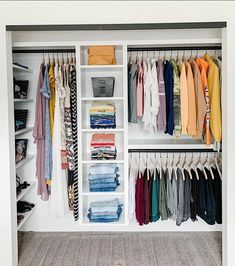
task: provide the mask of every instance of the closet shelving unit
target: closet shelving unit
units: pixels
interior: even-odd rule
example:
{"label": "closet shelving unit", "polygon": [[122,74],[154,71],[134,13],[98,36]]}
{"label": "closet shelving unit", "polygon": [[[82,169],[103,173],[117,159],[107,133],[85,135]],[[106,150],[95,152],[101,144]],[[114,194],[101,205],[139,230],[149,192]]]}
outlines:
{"label": "closet shelving unit", "polygon": [[[19,176],[21,177],[21,183],[23,182],[24,178],[24,174],[26,173],[28,174],[27,170],[21,168],[23,168],[31,161],[35,158],[35,155],[29,153],[29,145],[28,145],[26,158],[25,158],[16,164],[16,173],[20,172]],[[13,75],[21,78],[26,76],[28,79],[28,75],[33,73],[32,69],[27,69],[23,67],[13,64],[12,63],[13,71]],[[13,99],[14,104],[15,108],[20,109],[30,109],[29,104],[33,103],[35,99],[29,98],[25,99]],[[33,126],[27,126],[26,128],[16,131],[15,132],[15,139],[23,137],[28,139],[28,142],[31,138],[32,137],[28,134],[32,134]],[[27,180],[27,181],[30,185],[19,193],[16,198],[16,202],[25,198],[34,187],[36,183],[36,181],[31,181]],[[25,213],[21,213],[19,214],[24,216],[24,217],[17,226],[17,230],[19,230],[22,226],[29,218],[35,210],[36,206],[30,211]],[[29,112],[28,115],[27,124],[32,123],[32,122],[34,118],[30,117],[32,116],[32,112]],[[27,93],[30,94],[30,92]]]}
{"label": "closet shelving unit", "polygon": [[[122,226],[127,224],[127,208],[127,196],[125,192],[127,187],[126,180],[127,158],[127,154],[125,150],[127,144],[125,135],[127,131],[127,123],[125,123],[127,118],[126,101],[126,86],[125,73],[126,69],[125,52],[125,47],[118,43],[112,43],[115,47],[117,63],[116,65],[88,65],[88,50],[90,45],[103,45],[100,43],[81,43],[77,46],[78,66],[78,77],[79,83],[78,90],[81,97],[78,101],[80,108],[80,112],[79,133],[80,144],[82,147],[80,154],[81,162],[79,162],[80,166],[80,185],[79,189],[81,197],[80,198],[80,223],[82,226],[97,227],[103,227],[104,223],[90,223],[87,217],[87,212],[91,201],[104,200],[118,198],[123,205],[123,209],[119,221],[114,223],[109,224],[105,223],[108,227],[113,225],[118,226]],[[118,164],[120,171],[120,178],[119,176],[120,185],[115,192],[90,192],[87,179],[89,172],[89,167],[96,163],[113,163]],[[112,129],[91,129],[89,122],[89,109],[94,101],[106,101],[115,103],[116,113],[116,128]],[[93,133],[114,133],[117,150],[117,156],[115,160],[91,160],[90,147],[91,138]],[[113,97],[94,97],[92,90],[91,77],[115,77],[115,85]]]}
{"label": "closet shelving unit", "polygon": [[[184,138],[176,140],[171,137],[156,135],[152,137],[145,133],[141,133],[139,127],[136,128],[129,124],[127,116],[128,108],[128,90],[127,77],[128,47],[139,46],[137,47],[153,46],[180,46],[185,45],[189,46],[216,45],[221,43],[221,38],[208,38],[196,39],[190,38],[188,39],[168,39],[139,41],[137,40],[105,42],[96,41],[90,42],[44,42],[14,43],[14,47],[18,49],[44,49],[44,47],[55,49],[63,47],[65,49],[75,48],[76,58],[77,82],[78,129],[78,166],[79,188],[79,222],[74,222],[72,215],[65,219],[59,220],[49,215],[50,202],[44,203],[38,197],[35,215],[39,218],[46,215],[47,222],[46,224],[34,219],[30,220],[23,228],[23,230],[60,231],[150,231],[217,231],[222,229],[220,225],[209,226],[203,222],[199,221],[195,223],[188,221],[178,228],[173,221],[161,221],[141,227],[134,221],[128,219],[128,149],[190,149],[194,150],[205,149],[212,149],[213,145],[207,146],[197,140]],[[91,165],[97,163],[107,163],[117,163],[120,167],[120,185],[115,192],[90,192],[88,187],[87,176]],[[119,222],[107,224],[100,223],[90,223],[87,217],[87,213],[90,202],[100,200],[112,199],[118,197],[123,204],[123,211],[121,216]],[[102,100],[114,102],[116,106],[117,118],[117,128],[113,129],[91,129],[89,125],[89,109],[93,101],[104,101]],[[108,161],[101,161],[91,160],[89,148],[92,134],[100,132],[106,133],[111,132],[115,133],[116,137],[118,155],[116,160]],[[89,47],[96,45],[114,45],[116,49],[117,65],[106,66],[93,66],[87,65],[87,51]],[[100,77],[115,76],[115,88],[113,97],[97,98],[93,97],[91,77]],[[36,55],[32,55],[34,62],[33,69],[38,69],[42,59],[42,53]],[[33,79],[37,80],[38,76],[38,70],[37,72]],[[34,158],[29,156],[25,159],[30,160]],[[30,198],[37,198],[36,194]],[[54,224],[53,228],[47,224]],[[31,105],[35,108],[35,102]],[[22,167],[18,163],[16,167]],[[36,81],[34,86],[36,91]],[[23,59],[19,62],[23,63]],[[31,174],[35,174],[35,170]]]}

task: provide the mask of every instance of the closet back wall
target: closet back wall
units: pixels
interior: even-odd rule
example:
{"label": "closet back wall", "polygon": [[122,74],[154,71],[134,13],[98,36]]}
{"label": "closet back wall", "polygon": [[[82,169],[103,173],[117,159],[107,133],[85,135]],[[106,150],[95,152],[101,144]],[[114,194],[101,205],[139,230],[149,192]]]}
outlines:
{"label": "closet back wall", "polygon": [[[0,83],[1,90],[0,105],[1,110],[0,114],[1,128],[1,147],[4,152],[0,154],[0,159],[3,179],[1,184],[4,189],[0,195],[0,201],[6,203],[2,206],[1,217],[1,240],[0,245],[2,263],[5,265],[13,265],[12,253],[13,245],[11,239],[11,210],[10,205],[11,201],[10,186],[10,155],[8,151],[9,147],[9,129],[10,125],[6,111],[9,107],[7,86],[6,49],[6,38],[5,25],[14,24],[42,24],[89,23],[141,23],[145,22],[158,23],[200,21],[228,21],[228,26],[224,33],[225,40],[227,40],[225,53],[223,57],[225,61],[227,56],[227,69],[224,69],[225,88],[227,88],[223,96],[223,117],[224,128],[226,128],[223,145],[224,157],[224,176],[228,179],[224,181],[224,218],[224,240],[223,265],[234,265],[235,261],[235,254],[233,249],[235,236],[235,229],[234,225],[235,217],[234,207],[235,203],[235,196],[234,192],[235,180],[233,177],[234,171],[234,157],[235,143],[234,139],[235,127],[235,123],[231,123],[233,120],[235,91],[233,90],[234,78],[233,68],[235,60],[235,31],[234,2],[229,2],[219,1],[212,4],[210,1],[206,2],[169,2],[136,2],[134,12],[130,12],[133,8],[133,2],[127,2],[123,3],[119,2],[114,3],[100,2],[92,3],[92,10],[91,3],[77,2],[69,4],[63,2],[25,3],[7,2],[3,3],[0,11],[1,15],[0,33],[2,42],[0,44],[0,57],[2,69]],[[111,16],[103,16],[104,12]],[[11,16],[13,10],[18,10]],[[51,14],[57,14],[53,17]],[[115,14],[112,10],[116,10]]]}

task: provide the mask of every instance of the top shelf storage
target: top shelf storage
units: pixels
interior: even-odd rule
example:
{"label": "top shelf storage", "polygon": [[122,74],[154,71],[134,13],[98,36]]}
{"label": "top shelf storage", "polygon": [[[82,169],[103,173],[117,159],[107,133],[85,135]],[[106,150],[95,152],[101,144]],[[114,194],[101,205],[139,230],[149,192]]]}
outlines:
{"label": "top shelf storage", "polygon": [[[88,65],[88,53],[89,47],[94,46],[92,45],[90,46],[81,46],[81,50],[80,59],[81,68],[121,68],[123,64],[123,47],[120,45],[114,45],[115,49],[116,63],[115,65]],[[93,45],[96,46],[100,46],[98,45]]]}
{"label": "top shelf storage", "polygon": [[18,65],[14,64],[12,64],[13,70],[17,71],[21,71],[30,73],[34,73],[33,72],[31,69],[22,67]]}

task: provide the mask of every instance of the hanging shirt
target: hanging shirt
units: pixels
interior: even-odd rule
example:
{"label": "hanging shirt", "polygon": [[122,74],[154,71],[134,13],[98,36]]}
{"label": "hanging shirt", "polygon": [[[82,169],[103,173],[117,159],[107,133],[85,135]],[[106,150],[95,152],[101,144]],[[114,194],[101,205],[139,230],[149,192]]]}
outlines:
{"label": "hanging shirt", "polygon": [[212,167],[212,169],[214,176],[214,180],[212,180],[213,188],[215,203],[215,211],[216,209],[215,219],[217,224],[222,224],[222,182],[217,169],[216,169]]}
{"label": "hanging shirt", "polygon": [[43,86],[43,82],[44,64],[41,64],[39,73],[38,80],[36,95],[35,116],[34,128],[33,133],[34,141],[37,145],[36,166],[36,176],[38,180],[38,188],[37,192],[39,196],[40,195],[42,200],[48,200],[49,196],[46,183],[45,174],[44,175],[45,169],[44,165],[45,161],[45,106],[45,97],[41,94],[40,90]]}
{"label": "hanging shirt", "polygon": [[50,123],[49,104],[49,100],[51,96],[50,91],[49,80],[48,73],[49,69],[49,65],[46,65],[44,75],[44,80],[43,85],[40,91],[45,98],[45,144],[45,159],[44,157],[45,162],[44,164],[45,170],[44,174],[46,179],[51,180],[52,166],[52,151],[51,140]]}
{"label": "hanging shirt", "polygon": [[188,135],[193,136],[197,135],[196,134],[196,109],[195,96],[194,81],[191,66],[189,62],[186,62],[185,64],[187,80],[188,98],[188,122],[187,129]]}
{"label": "hanging shirt", "polygon": [[150,173],[149,169],[145,169],[143,178],[144,180],[144,224],[148,224],[150,221],[150,201],[149,184],[149,179]]}
{"label": "hanging shirt", "polygon": [[169,63],[170,62],[173,68],[173,79],[174,83],[173,88],[173,103],[174,121],[174,134],[177,138],[178,137],[181,135],[181,116],[180,92],[180,82],[178,68],[175,60],[174,59],[170,59]]}
{"label": "hanging shirt", "polygon": [[139,171],[137,176],[136,185],[136,192],[135,196],[136,204],[136,218],[140,226],[144,224],[144,187],[143,178],[141,172]]}
{"label": "hanging shirt", "polygon": [[191,183],[190,176],[187,170],[184,169],[185,180],[184,181],[184,212],[183,221],[187,221],[189,219],[190,215],[190,211],[191,195]]}
{"label": "hanging shirt", "polygon": [[151,122],[153,130],[153,132],[157,132],[157,118],[159,111],[160,102],[159,101],[159,94],[158,83],[157,72],[156,63],[155,59],[152,59],[151,74],[152,78],[151,95]]}
{"label": "hanging shirt", "polygon": [[157,72],[159,97],[159,110],[157,118],[157,127],[159,132],[165,132],[166,130],[166,97],[165,92],[164,73],[164,64],[162,60],[159,60],[157,64]]}
{"label": "hanging shirt", "polygon": [[153,177],[152,186],[152,222],[157,222],[155,221],[159,220],[159,192],[159,178],[158,174],[157,169],[154,169],[156,177],[155,180]]}
{"label": "hanging shirt", "polygon": [[50,94],[49,108],[50,116],[50,123],[51,139],[53,135],[54,120],[54,116],[55,102],[55,86],[54,69],[54,64],[52,64],[49,69],[49,78]]}
{"label": "hanging shirt", "polygon": [[188,93],[187,82],[185,66],[181,61],[178,64],[180,76],[180,95],[181,111],[181,115],[182,135],[187,135],[188,119]]}
{"label": "hanging shirt", "polygon": [[181,171],[178,167],[177,170],[177,212],[176,225],[179,226],[180,226],[183,221],[184,213],[184,185],[183,176]]}
{"label": "hanging shirt", "polygon": [[221,99],[220,95],[221,95],[220,89],[219,70],[217,66],[213,61],[207,53],[205,56],[206,61],[209,63],[208,80],[208,87],[210,102],[210,126],[212,134],[216,142],[220,142],[222,138],[222,131],[221,110]]}
{"label": "hanging shirt", "polygon": [[128,70],[129,68],[128,81],[129,79],[128,86],[128,121],[133,123],[137,123],[137,100],[136,89],[137,71],[137,64],[133,63],[129,65]]}
{"label": "hanging shirt", "polygon": [[166,132],[164,133],[169,133],[167,134],[173,135],[174,127],[174,119],[173,100],[173,69],[169,61],[167,61],[165,62],[164,71],[164,80],[165,84],[166,102],[166,120],[167,118]]}
{"label": "hanging shirt", "polygon": [[169,216],[172,220],[176,220],[177,214],[177,189],[175,173],[176,172],[172,171],[172,177],[171,180],[169,174],[170,174],[168,170],[167,171],[167,177],[166,175],[167,181],[167,204],[169,215]]}
{"label": "hanging shirt", "polygon": [[192,168],[191,171],[192,178],[191,183],[191,195],[190,212],[190,217],[193,222],[197,221],[197,217],[199,201],[199,182],[198,182],[196,174],[194,170]]}
{"label": "hanging shirt", "polygon": [[206,103],[203,90],[201,76],[199,68],[195,61],[196,60],[191,59],[190,61],[193,73],[194,85],[195,92],[196,112],[196,131],[197,129],[196,137],[202,140],[203,134],[204,123],[206,114]]}
{"label": "hanging shirt", "polygon": [[144,111],[142,120],[144,123],[144,128],[145,130],[150,132],[153,133],[152,123],[151,106],[151,90],[153,79],[152,81],[151,66],[149,60],[147,62],[143,61],[144,77]]}
{"label": "hanging shirt", "polygon": [[137,80],[137,90],[136,88],[137,94],[137,115],[138,117],[142,117],[143,116],[144,104],[144,89],[143,78],[143,74],[144,74],[142,65],[140,61],[137,64],[138,71]]}
{"label": "hanging shirt", "polygon": [[167,220],[168,218],[167,203],[166,186],[166,181],[164,172],[162,172],[162,178],[160,178],[159,183],[159,211],[161,218],[161,220]]}
{"label": "hanging shirt", "polygon": [[205,134],[206,144],[209,145],[210,145],[210,102],[209,95],[207,78],[207,74],[209,66],[208,62],[201,58],[197,58],[196,61],[197,64],[200,70],[201,75],[202,85],[203,90],[206,104],[206,117],[205,130]]}

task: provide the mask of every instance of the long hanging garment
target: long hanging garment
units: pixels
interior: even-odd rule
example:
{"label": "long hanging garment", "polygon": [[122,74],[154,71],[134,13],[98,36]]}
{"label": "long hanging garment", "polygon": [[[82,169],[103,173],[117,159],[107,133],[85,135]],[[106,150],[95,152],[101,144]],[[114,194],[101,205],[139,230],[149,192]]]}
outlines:
{"label": "long hanging garment", "polygon": [[52,154],[53,164],[52,175],[53,177],[51,189],[51,211],[53,216],[59,217],[63,217],[67,214],[68,210],[67,184],[66,169],[64,169],[64,165],[62,161],[64,144],[62,143],[64,140],[64,136],[63,132],[64,128],[62,124],[64,120],[64,103],[65,91],[63,86],[62,77],[62,67],[56,64],[54,69],[55,77],[55,88],[56,92],[55,105],[54,121],[53,142],[53,147],[52,145],[53,150]]}
{"label": "long hanging garment", "polygon": [[73,150],[74,154],[73,155],[74,159],[73,172],[73,185],[72,183],[70,188],[69,186],[69,190],[73,195],[73,206],[73,213],[75,221],[77,221],[79,217],[79,212],[78,208],[79,204],[78,199],[78,155],[77,150],[78,146],[77,133],[77,96],[76,75],[76,69],[74,64],[71,64],[69,70],[69,78],[70,96],[70,100],[72,124],[73,145]]}
{"label": "long hanging garment", "polygon": [[38,195],[41,195],[41,199],[44,200],[48,200],[49,196],[47,188],[46,180],[44,177],[45,168],[44,170],[45,142],[45,131],[44,133],[45,127],[44,125],[45,121],[45,97],[43,97],[40,91],[41,87],[43,86],[43,82],[44,64],[41,64],[40,69],[38,80],[36,99],[35,120],[34,128],[33,133],[34,141],[37,145],[37,151],[36,170],[36,174],[38,181]]}

